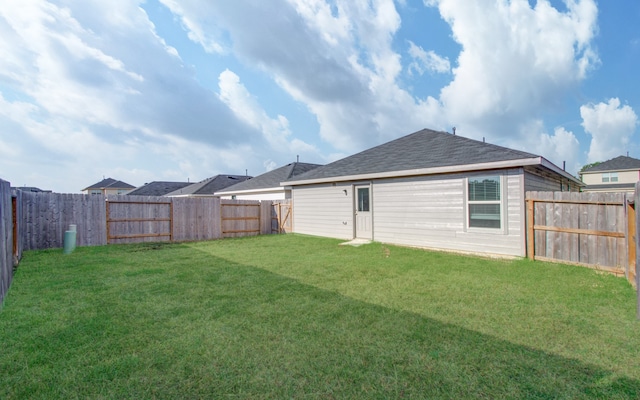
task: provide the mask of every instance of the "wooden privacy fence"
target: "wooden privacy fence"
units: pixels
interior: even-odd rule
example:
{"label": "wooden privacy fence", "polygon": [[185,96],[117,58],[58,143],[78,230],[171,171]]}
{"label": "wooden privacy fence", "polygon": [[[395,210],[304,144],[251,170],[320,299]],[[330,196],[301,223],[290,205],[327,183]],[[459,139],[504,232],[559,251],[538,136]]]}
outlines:
{"label": "wooden privacy fence", "polygon": [[173,231],[172,227],[173,215],[173,203],[170,201],[138,201],[106,200],[106,218],[107,244],[118,243],[125,243],[130,239],[148,239],[153,241],[166,240],[173,241]]}
{"label": "wooden privacy fence", "polygon": [[293,231],[292,217],[293,209],[293,205],[291,200],[287,199],[288,200],[280,200],[273,203],[272,211],[271,232],[274,233],[289,233]]}
{"label": "wooden privacy fence", "polygon": [[1,304],[10,286],[13,277],[14,257],[13,244],[14,240],[13,233],[12,201],[11,188],[9,182],[0,180],[0,304]]}
{"label": "wooden privacy fence", "polygon": [[622,193],[535,192],[526,192],[527,216],[527,256],[532,259],[555,261],[584,265],[627,277],[631,282],[635,282],[636,250],[635,237],[636,216],[632,196]]}
{"label": "wooden privacy fence", "polygon": [[[71,194],[19,192],[17,200],[17,226],[19,230],[19,243],[26,250],[63,247],[64,233],[72,223],[77,227],[77,246],[158,241],[195,241],[273,233],[273,215],[279,204],[268,201],[223,200],[212,197],[162,197],[115,195],[111,196]],[[284,232],[288,230],[277,228],[275,232]]]}

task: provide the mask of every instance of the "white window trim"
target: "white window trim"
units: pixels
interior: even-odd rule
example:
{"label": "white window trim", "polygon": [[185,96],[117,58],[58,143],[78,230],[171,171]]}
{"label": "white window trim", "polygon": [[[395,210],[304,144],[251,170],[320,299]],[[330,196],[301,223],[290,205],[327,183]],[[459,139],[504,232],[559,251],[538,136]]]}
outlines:
{"label": "white window trim", "polygon": [[[507,223],[506,219],[507,213],[507,201],[506,201],[508,193],[506,189],[506,179],[504,173],[491,173],[487,173],[471,176],[464,179],[464,187],[463,194],[464,198],[465,220],[465,230],[468,232],[486,233],[495,234],[506,234]],[[498,176],[500,187],[500,201],[473,201],[469,200],[469,180],[470,178],[474,179],[480,177],[484,177],[487,176]],[[473,204],[500,204],[500,228],[487,228],[473,227],[469,226],[470,212],[468,207]]]}
{"label": "white window trim", "polygon": [[618,172],[604,172],[606,173],[602,173],[601,179],[602,183],[611,183],[618,182],[619,180],[618,176]]}

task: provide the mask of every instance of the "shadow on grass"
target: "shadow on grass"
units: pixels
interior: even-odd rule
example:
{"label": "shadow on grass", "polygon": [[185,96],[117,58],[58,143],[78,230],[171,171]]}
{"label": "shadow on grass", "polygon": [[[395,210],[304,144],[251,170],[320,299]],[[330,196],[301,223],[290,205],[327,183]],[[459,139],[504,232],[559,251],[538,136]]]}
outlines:
{"label": "shadow on grass", "polygon": [[[41,339],[38,358],[53,364],[43,374],[33,362],[14,354],[11,368],[0,361],[4,371],[35,379],[37,385],[9,379],[11,385],[24,385],[5,389],[19,397],[21,392],[37,397],[63,397],[72,393],[79,397],[184,398],[500,398],[518,399],[579,398],[640,398],[640,381],[615,374],[604,369],[505,341],[421,316],[355,300],[334,292],[323,290],[259,268],[233,263],[207,253],[206,262],[187,272],[173,262],[170,267],[155,265],[150,276],[111,269],[113,275],[135,288],[136,302],[109,303],[86,316],[78,314],[74,322]],[[91,325],[96,323],[119,334],[109,337]],[[103,295],[124,295],[132,289],[124,287]],[[64,345],[65,360],[51,361],[61,358],[56,343]],[[71,366],[74,358],[83,360],[82,368]],[[93,342],[99,343],[95,349],[87,346]],[[194,251],[175,247],[172,251]],[[31,370],[20,370],[22,363]],[[153,280],[135,281],[151,276]],[[157,280],[164,273],[166,280]]]}
{"label": "shadow on grass", "polygon": [[223,259],[215,259],[213,265],[224,265],[237,273],[237,297],[233,297],[233,310],[247,318],[238,327],[236,340],[231,342],[240,347],[255,345],[251,352],[238,358],[258,367],[251,372],[254,382],[268,382],[258,393],[263,393],[271,385],[288,386],[288,390],[273,394],[292,396],[314,394],[343,397],[514,398],[640,398],[640,381],[615,374],[602,368],[516,344],[421,316],[359,301],[331,291],[320,289],[257,267],[236,264]]}

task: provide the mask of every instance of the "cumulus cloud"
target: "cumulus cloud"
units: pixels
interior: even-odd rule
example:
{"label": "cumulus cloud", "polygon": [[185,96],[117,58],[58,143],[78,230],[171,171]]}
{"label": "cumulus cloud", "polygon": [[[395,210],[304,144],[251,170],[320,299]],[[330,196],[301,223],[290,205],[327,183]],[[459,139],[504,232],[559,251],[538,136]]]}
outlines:
{"label": "cumulus cloud", "polygon": [[318,121],[320,137],[342,152],[352,152],[427,126],[441,127],[441,117],[438,101],[432,97],[417,99],[397,84],[398,76],[403,70],[400,55],[393,50],[393,38],[400,26],[400,18],[392,0],[368,1],[337,1],[331,4],[320,0],[276,0],[269,2],[213,2],[193,0],[176,7],[172,1],[160,0],[183,20],[198,21],[200,30],[212,25],[229,33],[228,47],[245,63],[258,66],[274,79],[291,97],[305,105]]}
{"label": "cumulus cloud", "polygon": [[560,125],[554,128],[552,133],[548,132],[545,127],[544,121],[540,119],[531,119],[521,125],[518,131],[511,136],[503,139],[501,144],[511,148],[517,149],[542,156],[556,165],[562,167],[564,163],[568,172],[575,175],[582,165],[578,139],[574,132],[568,130]]}
{"label": "cumulus cloud", "polygon": [[248,124],[261,132],[264,138],[271,147],[273,151],[279,152],[289,155],[304,153],[311,158],[321,158],[320,154],[314,146],[295,138],[291,139],[292,135],[289,126],[289,122],[286,117],[279,115],[275,118],[270,118],[265,111],[261,107],[255,97],[251,95],[244,85],[240,82],[240,78],[236,74],[229,70],[225,70],[219,75],[220,99],[235,113],[237,117],[243,120]]}
{"label": "cumulus cloud", "polygon": [[445,57],[438,56],[434,51],[426,51],[421,47],[416,45],[411,41],[409,41],[409,53],[414,61],[409,64],[408,69],[409,73],[415,72],[421,75],[428,71],[428,72],[443,73],[448,73],[451,69],[449,60]]}
{"label": "cumulus cloud", "polygon": [[[200,86],[192,69],[185,65],[178,52],[160,37],[145,11],[135,2],[120,0],[107,2],[69,1],[63,6],[54,2],[31,0],[6,0],[0,8],[0,97],[2,104],[0,142],[12,146],[11,156],[0,159],[0,176],[21,181],[33,179],[12,167],[27,153],[42,172],[39,176],[54,185],[56,190],[76,192],[80,189],[63,170],[74,170],[73,180],[91,182],[117,168],[123,175],[116,177],[136,185],[138,177],[164,179],[173,176],[189,176],[193,179],[203,179],[210,174],[222,172],[236,173],[248,167],[259,171],[260,156],[252,163],[235,154],[254,155],[253,145],[268,153],[261,131],[243,121],[212,91]],[[146,172],[136,166],[143,162]],[[167,146],[177,151],[166,151]]]}
{"label": "cumulus cloud", "polygon": [[630,141],[638,123],[638,116],[630,106],[621,104],[619,98],[611,98],[607,103],[602,102],[597,104],[588,104],[580,107],[580,113],[583,120],[582,125],[587,133],[592,136],[591,142],[588,154],[588,162],[604,161],[624,154],[629,149]]}
{"label": "cumulus cloud", "polygon": [[591,43],[597,30],[597,7],[593,0],[570,1],[566,3],[567,10],[563,12],[555,8],[546,0],[539,0],[533,8],[527,0],[498,1],[488,0],[433,0],[426,3],[438,7],[441,15],[451,27],[454,40],[463,46],[457,60],[457,67],[453,68],[454,80],[442,89],[440,97],[449,121],[460,126],[471,127],[476,134],[507,137],[521,130],[522,126],[530,123],[529,119],[540,111],[554,107],[564,92],[585,78],[588,71],[599,63]]}

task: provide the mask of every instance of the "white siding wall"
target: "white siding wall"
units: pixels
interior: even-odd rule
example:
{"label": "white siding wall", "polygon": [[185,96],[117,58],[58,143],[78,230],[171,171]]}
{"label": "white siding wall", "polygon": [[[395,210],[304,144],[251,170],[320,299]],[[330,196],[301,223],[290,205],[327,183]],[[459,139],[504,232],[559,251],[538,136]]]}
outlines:
{"label": "white siding wall", "polygon": [[[293,219],[293,232],[307,234],[349,240],[353,238],[353,198],[352,187],[350,183],[334,185],[330,184],[293,187],[292,196],[294,206]],[[346,194],[342,191],[346,190]]]}
{"label": "white siding wall", "polygon": [[374,240],[382,242],[414,246],[494,254],[524,256],[524,242],[522,233],[524,224],[524,203],[522,187],[522,176],[518,169],[503,177],[507,195],[503,201],[504,209],[505,228],[499,231],[475,230],[466,228],[466,177],[470,176],[491,174],[496,172],[467,175],[453,175],[396,179],[374,181],[373,188]]}
{"label": "white siding wall", "polygon": [[[374,180],[372,186],[373,240],[380,242],[421,247],[491,254],[525,256],[524,225],[525,221],[523,169],[515,169],[508,171],[489,171],[477,174],[459,174]],[[353,206],[352,181],[346,184],[298,186],[292,190],[294,209],[294,232],[349,240],[353,238]],[[503,176],[503,230],[475,230],[466,228],[466,177],[481,175],[494,175],[498,173]],[[346,196],[342,190],[347,190]]]}
{"label": "white siding wall", "polygon": [[[279,189],[281,190],[277,190],[265,192],[260,192],[253,194],[236,194],[236,200],[278,200],[285,199],[286,195],[284,189]],[[230,199],[233,197],[230,195],[224,195],[220,197],[223,199]]]}
{"label": "white siding wall", "polygon": [[[618,174],[618,182],[607,182],[610,183],[634,183],[640,180],[640,171],[619,171]],[[606,184],[602,180],[602,172],[598,172],[596,173],[583,173],[582,178],[583,182],[588,185],[595,185]]]}

